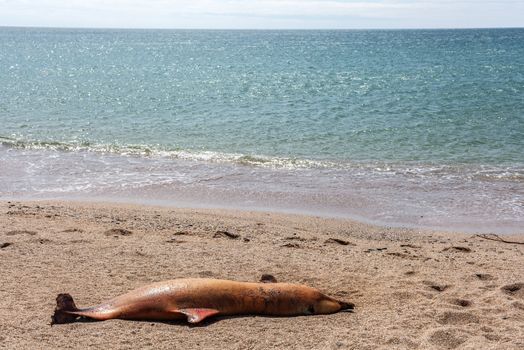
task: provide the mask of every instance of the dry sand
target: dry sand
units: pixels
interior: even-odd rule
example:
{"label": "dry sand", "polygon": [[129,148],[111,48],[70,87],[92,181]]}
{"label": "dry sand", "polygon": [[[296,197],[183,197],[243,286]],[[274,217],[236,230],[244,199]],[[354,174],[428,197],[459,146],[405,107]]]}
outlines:
{"label": "dry sand", "polygon": [[[291,215],[215,210],[195,210],[101,204],[50,202],[0,202],[0,347],[12,349],[87,348],[214,349],[347,349],[524,349],[524,246],[486,240],[471,234],[453,234],[375,227],[350,221]],[[201,326],[116,320],[49,326],[50,317],[54,308],[56,295],[61,292],[70,292],[80,307],[89,306],[150,282],[183,277],[209,277],[248,281],[257,280],[264,273],[273,274],[281,281],[305,284],[316,287],[327,294],[356,303],[355,313],[283,318],[252,316],[214,319]],[[524,240],[523,236],[506,237],[507,239]],[[219,231],[226,231],[239,237],[231,237]]]}

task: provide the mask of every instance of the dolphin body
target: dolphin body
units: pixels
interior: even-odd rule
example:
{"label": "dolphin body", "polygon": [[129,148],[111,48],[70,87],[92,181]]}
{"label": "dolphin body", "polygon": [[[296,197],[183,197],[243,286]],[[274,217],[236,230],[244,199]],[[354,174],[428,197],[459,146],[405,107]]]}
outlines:
{"label": "dolphin body", "polygon": [[274,277],[270,275],[264,275],[259,283],[200,278],[178,279],[159,282],[144,286],[109,300],[97,306],[81,309],[76,307],[72,297],[68,294],[58,294],[57,299],[57,304],[51,324],[58,324],[74,322],[78,317],[82,317],[95,320],[121,319],[136,320],[153,320],[164,321],[182,319],[186,318],[189,323],[198,323],[207,318],[216,315],[248,315],[292,316],[336,313],[341,310],[349,310],[354,308],[354,304],[336,300],[321,293],[317,289],[302,285],[283,283],[277,283]]}

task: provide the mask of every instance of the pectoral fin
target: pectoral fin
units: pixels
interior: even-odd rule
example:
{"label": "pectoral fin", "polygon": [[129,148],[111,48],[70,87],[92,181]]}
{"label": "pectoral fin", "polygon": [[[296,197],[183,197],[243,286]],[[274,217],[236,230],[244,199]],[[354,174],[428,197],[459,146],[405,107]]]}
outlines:
{"label": "pectoral fin", "polygon": [[215,309],[201,308],[188,308],[186,309],[181,309],[175,310],[173,311],[179,312],[187,316],[187,319],[189,323],[194,323],[192,324],[198,323],[207,318],[217,314],[219,313],[219,311]]}

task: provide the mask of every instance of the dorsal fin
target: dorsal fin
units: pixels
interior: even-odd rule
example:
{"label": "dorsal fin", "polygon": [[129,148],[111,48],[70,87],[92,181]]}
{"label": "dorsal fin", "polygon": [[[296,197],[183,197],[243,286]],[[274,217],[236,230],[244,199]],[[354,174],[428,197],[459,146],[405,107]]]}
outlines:
{"label": "dorsal fin", "polygon": [[263,274],[260,279],[260,282],[265,283],[277,283],[277,279],[272,275],[268,274]]}

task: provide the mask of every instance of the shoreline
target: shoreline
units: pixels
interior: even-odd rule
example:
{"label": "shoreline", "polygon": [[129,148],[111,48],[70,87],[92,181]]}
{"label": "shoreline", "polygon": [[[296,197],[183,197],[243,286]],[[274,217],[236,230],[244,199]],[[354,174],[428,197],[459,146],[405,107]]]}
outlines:
{"label": "shoreline", "polygon": [[[212,209],[181,209],[127,204],[87,203],[59,201],[2,201],[0,205],[0,245],[0,256],[2,260],[0,298],[0,341],[11,348],[58,347],[127,348],[138,342],[145,348],[163,348],[182,347],[255,349],[290,348],[374,349],[379,348],[419,349],[466,348],[516,349],[524,347],[524,272],[522,268],[524,246],[486,240],[471,234],[377,227],[354,221],[297,215]],[[356,303],[355,312],[329,315],[281,318],[251,316],[217,319],[201,327],[155,322],[111,321],[48,327],[56,295],[63,292],[71,293],[80,307],[88,306],[150,282],[183,277],[204,277],[251,281],[257,280],[264,273],[274,274],[279,281],[310,285],[330,295]]]}
{"label": "shoreline", "polygon": [[346,169],[278,169],[238,164],[164,158],[95,154],[87,152],[66,152],[47,150],[23,150],[7,149],[0,147],[0,162],[6,166],[0,174],[0,197],[27,200],[78,200],[82,201],[127,202],[137,204],[203,208],[207,207],[280,212],[347,218],[376,225],[437,230],[488,233],[523,233],[524,209],[520,204],[524,195],[520,189],[520,179],[499,179],[486,168],[483,174],[461,173],[458,168],[448,172],[438,168],[406,168],[402,170],[386,166]]}
{"label": "shoreline", "polygon": [[511,174],[521,174],[518,167],[501,179],[493,169],[477,169],[422,167],[391,168],[387,165],[372,167],[345,169],[288,169],[206,161],[77,152],[8,149],[0,145],[0,160],[5,166],[0,175],[0,197],[16,200],[65,200],[123,202],[170,207],[205,207],[279,212],[352,219],[376,225],[436,230],[510,234],[523,233],[524,213],[519,178],[511,179]]}
{"label": "shoreline", "polygon": [[51,203],[68,203],[80,205],[91,205],[122,206],[151,208],[183,210],[238,212],[310,217],[316,217],[320,219],[344,221],[352,223],[387,229],[408,230],[412,231],[470,235],[477,234],[495,234],[507,237],[520,237],[524,235],[524,230],[516,228],[515,224],[496,230],[489,228],[481,229],[477,226],[465,224],[459,227],[441,227],[412,223],[392,222],[370,219],[358,214],[339,213],[312,209],[298,209],[252,205],[245,207],[226,204],[206,203],[202,204],[194,202],[182,200],[178,202],[166,200],[124,198],[118,199],[111,197],[89,197],[83,196],[38,198],[34,197],[14,197],[4,196],[0,202]]}

